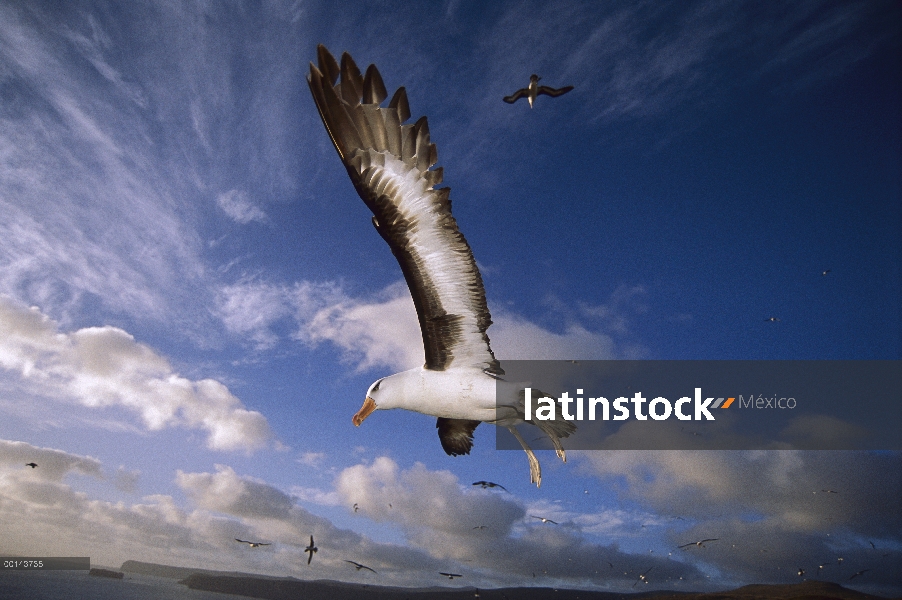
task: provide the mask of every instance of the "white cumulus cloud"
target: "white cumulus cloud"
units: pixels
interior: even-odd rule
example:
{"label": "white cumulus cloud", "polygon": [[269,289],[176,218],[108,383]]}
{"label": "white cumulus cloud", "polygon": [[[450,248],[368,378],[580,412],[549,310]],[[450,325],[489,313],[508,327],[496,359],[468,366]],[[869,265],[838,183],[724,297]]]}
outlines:
{"label": "white cumulus cloud", "polygon": [[225,385],[212,379],[190,380],[175,372],[167,360],[123,330],[109,326],[84,328],[70,333],[60,332],[58,325],[36,308],[26,308],[0,295],[0,376],[15,383],[32,395],[76,401],[87,407],[121,406],[139,414],[145,426],[151,430],[180,426],[207,431],[207,447],[216,450],[253,450],[263,447],[272,437],[268,422],[260,413],[246,409]]}

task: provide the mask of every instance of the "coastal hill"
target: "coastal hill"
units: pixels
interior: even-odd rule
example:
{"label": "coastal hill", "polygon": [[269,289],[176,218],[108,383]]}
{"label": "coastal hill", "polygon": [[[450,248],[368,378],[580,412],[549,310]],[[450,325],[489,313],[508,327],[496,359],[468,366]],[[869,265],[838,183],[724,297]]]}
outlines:
{"label": "coastal hill", "polygon": [[770,600],[885,600],[880,597],[851,590],[834,583],[811,581],[788,585],[747,585],[734,590],[705,593],[658,591],[629,594],[587,590],[540,588],[526,588],[478,589],[474,587],[445,587],[411,588],[380,586],[324,580],[304,580],[239,573],[229,573],[199,569],[168,566],[129,560],[122,564],[121,571],[175,579],[192,589],[239,595],[267,600],[341,600],[355,598],[374,600],[456,600],[475,597],[484,600],[520,599],[525,600]]}

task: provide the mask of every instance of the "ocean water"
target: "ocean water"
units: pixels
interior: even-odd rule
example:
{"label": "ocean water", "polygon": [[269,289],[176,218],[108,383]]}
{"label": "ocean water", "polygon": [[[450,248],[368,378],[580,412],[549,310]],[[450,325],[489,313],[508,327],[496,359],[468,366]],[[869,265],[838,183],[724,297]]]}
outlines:
{"label": "ocean water", "polygon": [[87,571],[0,571],[0,600],[67,600],[80,599],[103,600],[212,600],[247,599],[242,596],[194,590],[178,584],[177,580],[145,575],[126,573],[124,579],[117,580],[94,576],[89,576]]}

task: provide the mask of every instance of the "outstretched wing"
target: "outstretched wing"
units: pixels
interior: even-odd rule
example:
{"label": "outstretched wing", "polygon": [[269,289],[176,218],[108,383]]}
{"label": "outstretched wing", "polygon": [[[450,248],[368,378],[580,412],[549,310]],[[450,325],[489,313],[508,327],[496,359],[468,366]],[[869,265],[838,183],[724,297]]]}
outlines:
{"label": "outstretched wing", "polygon": [[502,101],[512,104],[521,98],[526,96],[528,93],[528,89],[524,88],[518,90],[513,94],[509,96],[504,97]]}
{"label": "outstretched wing", "polygon": [[436,147],[430,141],[426,117],[413,124],[402,124],[411,116],[405,89],[399,88],[386,107],[380,106],[388,95],[376,65],[370,65],[364,77],[349,54],[343,54],[340,67],[326,48],[320,44],[318,48],[318,67],[311,63],[308,82],[319,113],[359,195],[374,214],[373,223],[396,257],[411,293],[417,311],[423,339],[427,369],[444,370],[453,365],[478,367],[497,375],[504,374],[491,350],[486,330],[491,324],[483,283],[471,250],[452,215],[448,188],[433,189],[442,179],[442,168],[430,169],[437,161]]}
{"label": "outstretched wing", "polygon": [[574,86],[567,86],[560,88],[553,88],[546,86],[539,86],[537,90],[537,95],[541,95],[544,94],[552,97],[556,97],[564,94],[574,89]]}

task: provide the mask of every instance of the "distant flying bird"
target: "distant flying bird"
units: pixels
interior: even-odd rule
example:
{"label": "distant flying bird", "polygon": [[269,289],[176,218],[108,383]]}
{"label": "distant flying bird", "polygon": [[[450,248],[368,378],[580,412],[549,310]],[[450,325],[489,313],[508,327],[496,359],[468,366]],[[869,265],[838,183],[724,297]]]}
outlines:
{"label": "distant flying bird", "polygon": [[849,579],[850,580],[851,580],[858,576],[862,575],[867,572],[871,570],[872,569],[865,569],[860,571],[859,571],[852,575]]}
{"label": "distant flying bird", "polygon": [[485,525],[481,525],[473,527],[473,529],[477,529],[482,530],[487,528],[487,526]]}
{"label": "distant flying bird", "polygon": [[37,467],[38,466],[36,463],[32,462],[28,463],[26,463],[26,466],[28,466],[32,468],[33,469]]}
{"label": "distant flying bird", "polygon": [[497,487],[509,493],[504,486],[499,484],[487,481],[478,481],[472,484],[474,486],[480,486],[484,489],[489,488],[493,488]]}
{"label": "distant flying bird", "polygon": [[365,569],[370,571],[374,573],[378,573],[376,571],[369,567],[365,565],[349,560],[345,560],[345,562],[349,563],[354,565],[357,571],[360,571],[361,569]]}
{"label": "distant flying bird", "polygon": [[684,548],[694,546],[701,547],[705,547],[705,543],[713,541],[716,541],[720,538],[711,538],[702,540],[693,542],[678,546],[678,548]]}
{"label": "distant flying bird", "polygon": [[829,493],[836,494],[839,492],[832,490],[822,489],[821,492],[824,493]]}
{"label": "distant flying bird", "polygon": [[771,317],[764,319],[764,321],[769,322],[778,322],[782,319],[780,319],[776,317]]}
{"label": "distant flying bird", "polygon": [[529,515],[533,518],[540,519],[543,523],[547,523],[558,524],[557,522],[543,517],[533,515]]}
{"label": "distant flying bird", "polygon": [[869,539],[868,543],[872,546],[872,549],[876,549],[876,548],[875,544],[871,541]]}
{"label": "distant flying bird", "polygon": [[355,513],[357,513],[359,509],[359,507],[357,503],[354,503],[353,508]]}
{"label": "distant flying bird", "polygon": [[805,570],[799,566],[797,575],[801,577],[804,576],[805,572]]}
{"label": "distant flying bird", "polygon": [[261,543],[242,540],[235,538],[235,541],[242,543],[248,544],[251,548],[256,548],[258,547],[271,545],[271,543]]}
{"label": "distant flying bird", "polygon": [[821,274],[822,276],[826,276],[827,274],[831,272],[832,269],[825,269]]}
{"label": "distant flying bird", "polygon": [[438,574],[448,577],[451,581],[452,580],[456,577],[462,577],[462,575],[458,574],[442,572]]}
{"label": "distant flying bird", "polygon": [[645,581],[643,582],[648,583],[648,581],[646,575],[654,568],[652,567],[651,567],[639,576],[636,582],[635,581],[632,587],[634,587],[641,581]]}
{"label": "distant flying bird", "polygon": [[311,563],[313,554],[317,552],[318,548],[315,545],[313,535],[310,535],[310,543],[304,550],[305,553],[309,553],[307,564],[309,565]]}
{"label": "distant flying bird", "polygon": [[[529,460],[531,482],[541,485],[541,469],[537,458],[515,427],[524,422],[524,386],[503,381],[504,371],[492,352],[486,331],[491,322],[482,279],[471,250],[452,215],[448,188],[432,189],[443,180],[442,168],[429,170],[437,162],[437,150],[431,142],[425,116],[413,124],[402,125],[411,115],[405,89],[400,87],[386,107],[379,106],[388,96],[378,68],[371,64],[364,77],[349,54],[342,54],[341,67],[322,44],[318,48],[318,67],[311,63],[308,81],[318,112],[358,194],[373,214],[372,222],[398,261],[417,311],[425,353],[425,365],[377,380],[368,389],[365,401],[352,420],[357,427],[376,410],[400,408],[438,417],[436,427],[444,451],[453,456],[470,453],[475,428],[483,421],[508,428],[522,446]],[[560,440],[575,431],[575,425],[561,418],[557,420],[529,420],[551,438],[560,459],[567,460]],[[548,396],[535,390],[538,398]]]}
{"label": "distant flying bird", "polygon": [[538,82],[541,78],[533,73],[530,77],[530,84],[525,88],[521,88],[511,95],[503,98],[505,102],[512,104],[521,98],[526,97],[531,109],[538,95],[547,95],[552,97],[556,97],[564,94],[574,89],[573,86],[567,86],[560,88],[553,88],[546,86],[539,86]]}

